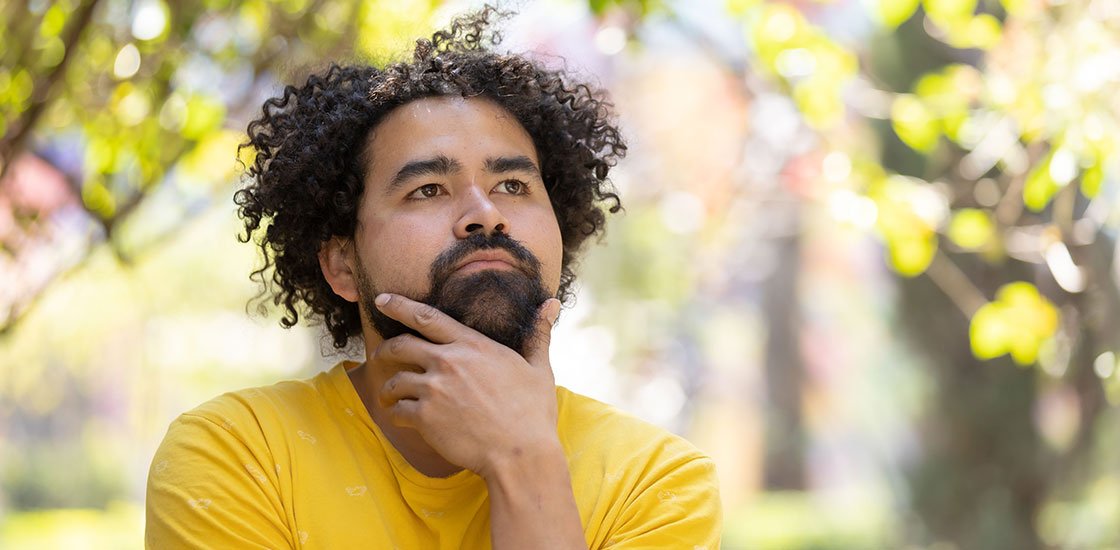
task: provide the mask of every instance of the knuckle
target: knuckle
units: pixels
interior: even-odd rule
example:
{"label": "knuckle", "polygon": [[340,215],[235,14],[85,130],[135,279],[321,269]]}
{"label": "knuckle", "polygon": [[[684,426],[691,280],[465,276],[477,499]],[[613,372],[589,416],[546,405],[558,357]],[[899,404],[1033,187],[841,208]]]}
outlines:
{"label": "knuckle", "polygon": [[496,346],[495,342],[486,338],[472,338],[467,341],[467,350],[472,353],[477,354],[487,354],[496,349],[501,350],[505,347],[498,345]]}
{"label": "knuckle", "polygon": [[411,411],[411,407],[409,405],[410,401],[405,399],[401,399],[393,403],[390,408],[392,410],[393,414],[399,417],[403,416],[407,416]]}
{"label": "knuckle", "polygon": [[438,310],[432,306],[424,304],[417,308],[415,314],[415,318],[418,324],[425,325],[429,324],[435,320],[439,314]]}
{"label": "knuckle", "polygon": [[446,353],[440,353],[435,356],[434,361],[436,368],[443,370],[450,370],[455,368],[456,363],[450,355]]}
{"label": "knuckle", "polygon": [[427,407],[423,401],[414,401],[412,408],[413,416],[419,421],[425,424],[427,420],[431,415],[430,407]]}
{"label": "knuckle", "polygon": [[437,397],[445,393],[445,384],[441,377],[433,376],[426,385],[427,393],[433,397]]}
{"label": "knuckle", "polygon": [[388,351],[395,355],[401,353],[406,345],[407,345],[408,335],[402,335],[388,340]]}
{"label": "knuckle", "polygon": [[405,418],[411,416],[412,410],[409,406],[408,400],[401,399],[395,402],[388,408],[394,417],[398,419]]}

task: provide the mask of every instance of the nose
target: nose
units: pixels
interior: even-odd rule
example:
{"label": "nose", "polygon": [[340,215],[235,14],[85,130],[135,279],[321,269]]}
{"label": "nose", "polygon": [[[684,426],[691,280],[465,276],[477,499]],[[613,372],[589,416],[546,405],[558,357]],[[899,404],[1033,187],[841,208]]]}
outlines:
{"label": "nose", "polygon": [[463,196],[464,203],[461,215],[455,226],[455,234],[457,238],[463,239],[474,233],[481,232],[488,235],[496,233],[509,233],[509,222],[497,206],[483,190],[473,186],[470,191]]}

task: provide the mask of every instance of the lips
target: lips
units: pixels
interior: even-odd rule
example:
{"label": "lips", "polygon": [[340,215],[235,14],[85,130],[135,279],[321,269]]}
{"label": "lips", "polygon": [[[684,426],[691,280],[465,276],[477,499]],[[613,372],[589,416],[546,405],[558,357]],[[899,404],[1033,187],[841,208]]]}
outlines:
{"label": "lips", "polygon": [[500,250],[486,250],[473,253],[466,257],[455,266],[454,272],[483,270],[488,269],[519,269],[516,262],[511,255]]}

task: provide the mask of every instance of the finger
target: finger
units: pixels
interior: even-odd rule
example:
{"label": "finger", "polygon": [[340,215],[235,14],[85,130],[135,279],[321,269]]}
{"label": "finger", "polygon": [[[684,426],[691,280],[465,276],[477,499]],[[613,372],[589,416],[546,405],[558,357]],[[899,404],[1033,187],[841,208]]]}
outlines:
{"label": "finger", "polygon": [[375,303],[376,307],[384,314],[416,330],[432,342],[439,344],[451,343],[458,340],[474,331],[433,307],[396,294],[384,293],[377,296]]}
{"label": "finger", "polygon": [[429,393],[425,375],[410,371],[401,371],[389,378],[382,386],[378,394],[378,400],[382,407],[389,407],[400,400],[417,400],[426,397]]}
{"label": "finger", "polygon": [[372,360],[379,364],[395,364],[415,366],[425,370],[437,353],[438,345],[411,334],[404,334],[389,339],[382,342],[373,353]]}
{"label": "finger", "polygon": [[386,408],[389,420],[392,424],[397,426],[416,429],[419,425],[419,418],[421,402],[417,400],[409,399],[401,399]]}
{"label": "finger", "polygon": [[526,361],[535,366],[549,366],[549,353],[552,328],[559,316],[561,303],[556,298],[549,298],[539,308],[533,337],[526,347],[527,352],[525,356]]}

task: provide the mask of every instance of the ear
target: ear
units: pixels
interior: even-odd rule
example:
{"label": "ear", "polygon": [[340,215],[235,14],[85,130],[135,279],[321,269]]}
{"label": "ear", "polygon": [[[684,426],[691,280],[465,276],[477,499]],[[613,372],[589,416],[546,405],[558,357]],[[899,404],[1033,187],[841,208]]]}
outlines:
{"label": "ear", "polygon": [[353,240],[334,236],[321,245],[318,255],[319,264],[325,279],[337,295],[350,302],[357,302],[359,297],[358,292],[357,277],[354,272],[357,259],[353,253]]}

